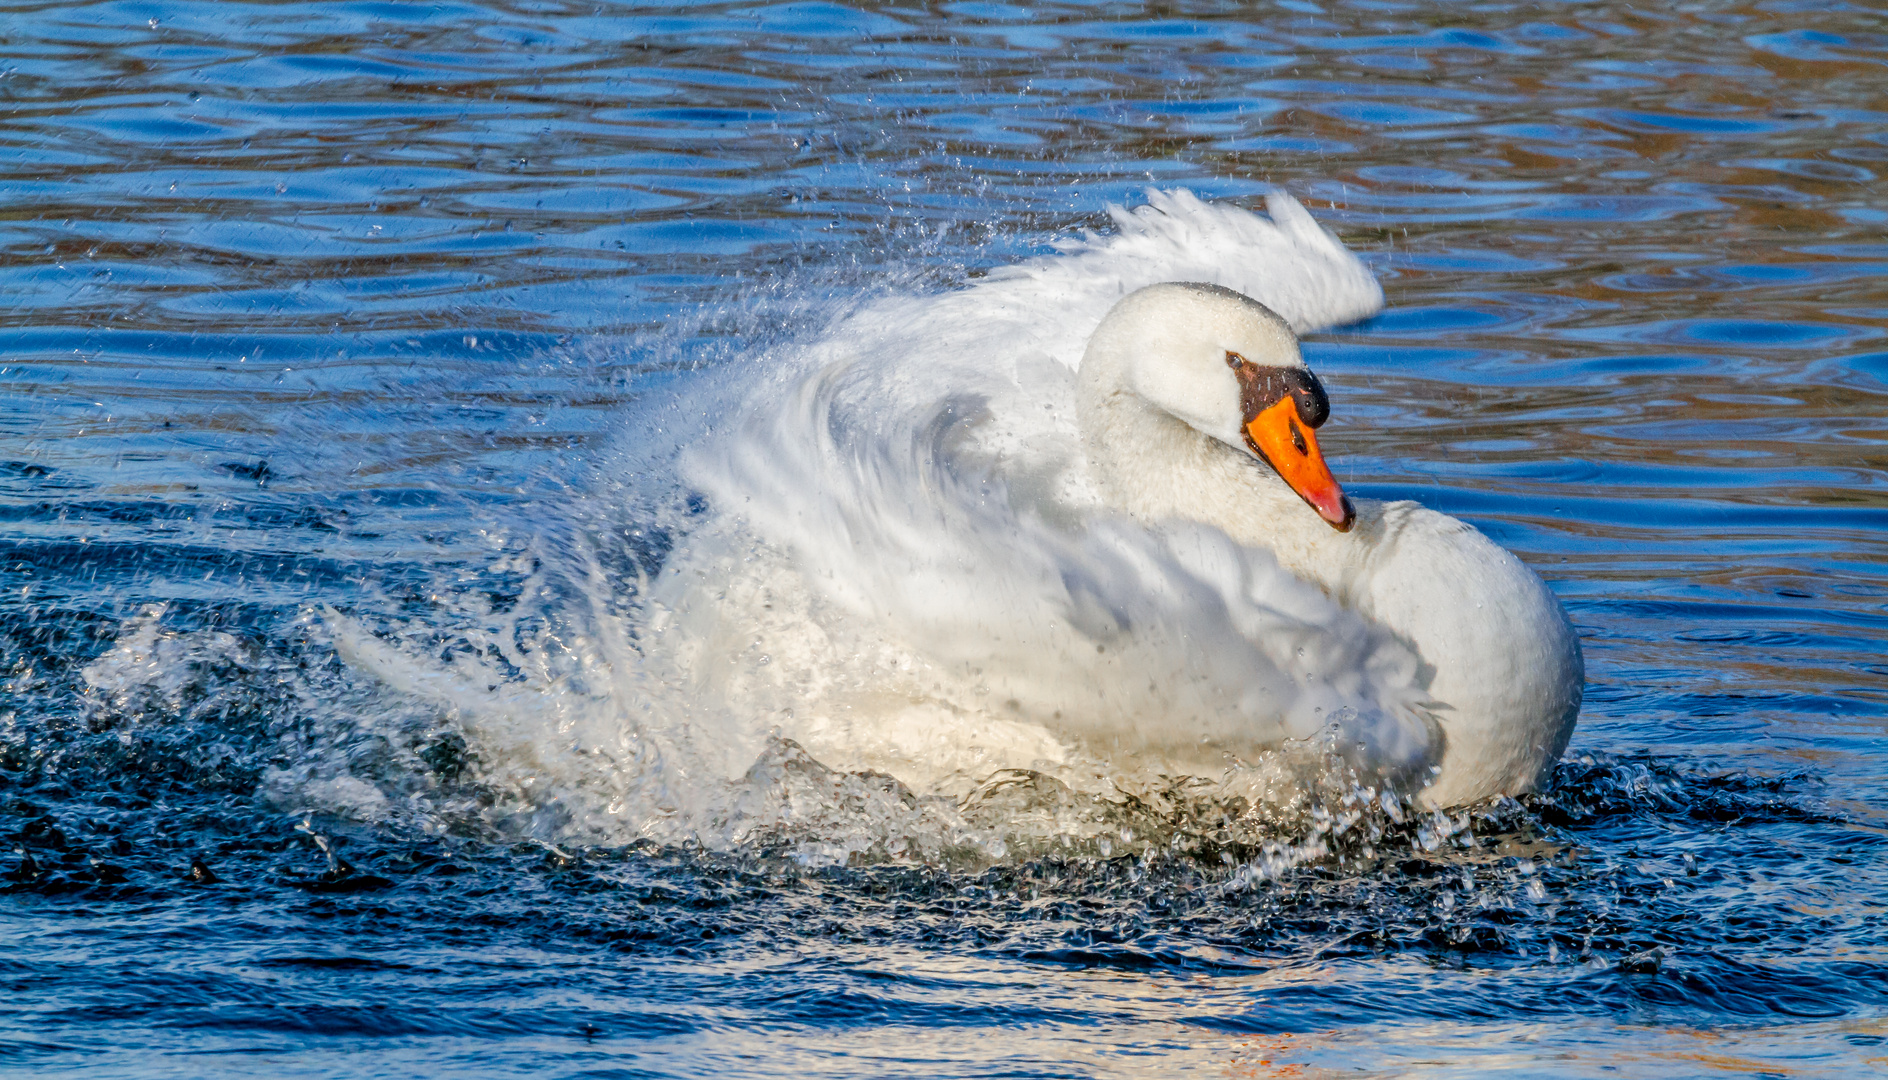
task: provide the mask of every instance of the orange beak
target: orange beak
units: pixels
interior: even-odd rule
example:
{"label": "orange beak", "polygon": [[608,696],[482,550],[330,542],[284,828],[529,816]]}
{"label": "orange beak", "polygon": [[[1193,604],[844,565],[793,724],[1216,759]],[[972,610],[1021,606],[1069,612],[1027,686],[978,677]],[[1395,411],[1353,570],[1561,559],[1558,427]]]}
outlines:
{"label": "orange beak", "polygon": [[1294,491],[1326,521],[1340,532],[1348,532],[1355,519],[1354,509],[1335,480],[1321,454],[1314,429],[1299,422],[1296,401],[1288,395],[1261,412],[1245,426],[1247,444],[1276,471]]}

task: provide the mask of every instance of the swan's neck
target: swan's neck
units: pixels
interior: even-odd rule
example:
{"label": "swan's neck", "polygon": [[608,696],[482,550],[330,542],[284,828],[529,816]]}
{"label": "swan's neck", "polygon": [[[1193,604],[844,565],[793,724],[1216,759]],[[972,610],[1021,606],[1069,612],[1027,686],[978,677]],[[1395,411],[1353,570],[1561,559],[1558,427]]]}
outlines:
{"label": "swan's neck", "polygon": [[1519,560],[1464,523],[1405,502],[1356,501],[1357,518],[1350,533],[1338,533],[1304,503],[1269,467],[1245,453],[1188,425],[1133,391],[1128,375],[1132,345],[1113,337],[1096,339],[1083,361],[1076,405],[1091,481],[1106,504],[1153,525],[1176,517],[1216,526],[1238,543],[1271,551],[1283,568],[1400,638],[1422,659],[1424,688],[1447,741],[1438,777],[1424,796],[1441,807],[1535,787],[1565,747],[1582,699],[1583,666],[1577,637],[1554,595]]}
{"label": "swan's neck", "polygon": [[1271,550],[1287,570],[1341,598],[1358,549],[1355,537],[1335,532],[1264,463],[1197,430],[1138,396],[1084,370],[1077,412],[1092,483],[1109,506],[1151,524],[1176,517],[1217,526],[1239,543]]}

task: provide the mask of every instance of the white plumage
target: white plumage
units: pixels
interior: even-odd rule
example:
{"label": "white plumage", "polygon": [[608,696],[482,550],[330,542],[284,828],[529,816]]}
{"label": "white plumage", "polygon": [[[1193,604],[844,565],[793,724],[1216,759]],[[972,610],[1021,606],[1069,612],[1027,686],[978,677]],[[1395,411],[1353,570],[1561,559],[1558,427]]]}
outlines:
{"label": "white plumage", "polygon": [[[756,748],[756,716],[832,765],[882,768],[923,787],[964,781],[998,766],[1044,766],[1077,757],[1210,774],[1283,741],[1328,737],[1360,763],[1418,786],[1434,772],[1430,798],[1447,805],[1529,788],[1564,747],[1580,697],[1579,650],[1555,599],[1522,564],[1465,525],[1411,504],[1362,503],[1357,530],[1338,534],[1227,436],[1238,429],[1238,390],[1224,368],[1195,370],[1158,350],[1159,341],[1198,329],[1199,310],[1176,312],[1173,326],[1140,326],[1132,366],[1110,350],[1127,327],[1096,328],[1122,297],[1162,280],[1204,281],[1251,294],[1301,329],[1364,317],[1382,304],[1369,271],[1286,196],[1269,200],[1270,220],[1179,193],[1116,216],[1118,236],[1086,239],[952,294],[884,300],[856,315],[812,347],[796,374],[756,396],[737,431],[692,450],[684,474],[721,512],[658,597],[691,649],[683,665],[728,675],[699,685],[727,726],[717,740],[737,770]],[[1097,378],[1113,379],[1151,409],[1138,419],[1091,407]],[[1256,361],[1299,365],[1295,344],[1239,343]],[[738,644],[769,659],[763,667],[708,659]]]}
{"label": "white plumage", "polygon": [[[324,616],[340,655],[403,694],[432,701],[465,730],[486,781],[569,817],[588,834],[687,837],[724,844],[801,811],[768,801],[793,740],[830,769],[890,772],[918,793],[964,794],[1001,768],[1044,769],[1091,791],[1147,774],[1235,775],[1290,787],[1290,770],[1238,770],[1283,748],[1338,753],[1364,773],[1445,806],[1528,788],[1564,748],[1581,696],[1580,649],[1556,601],[1534,574],[1470,527],[1412,504],[1359,501],[1350,533],[1331,527],[1335,494],[1316,512],[1247,451],[1240,389],[1225,352],[1304,378],[1293,333],[1368,316],[1383,300],[1369,271],[1286,196],[1272,196],[1269,217],[1158,192],[1136,212],[1115,211],[1116,235],[1087,237],[951,293],[885,297],[746,362],[717,365],[625,415],[622,445],[599,463],[586,493],[535,521],[534,571],[515,610],[494,612],[473,593],[459,615],[476,650],[435,659],[428,626],[400,645],[333,611]],[[674,550],[625,607],[586,535],[656,528],[675,538]],[[1290,325],[1220,291],[1148,285],[1204,282],[1256,297]]]}

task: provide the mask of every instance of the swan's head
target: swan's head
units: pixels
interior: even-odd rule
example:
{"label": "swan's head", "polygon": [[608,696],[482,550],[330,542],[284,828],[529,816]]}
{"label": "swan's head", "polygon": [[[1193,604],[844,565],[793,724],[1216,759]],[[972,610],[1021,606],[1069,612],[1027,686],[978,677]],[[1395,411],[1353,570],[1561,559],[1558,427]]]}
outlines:
{"label": "swan's head", "polygon": [[1109,381],[1198,430],[1263,460],[1321,517],[1339,531],[1349,531],[1356,514],[1322,457],[1314,431],[1329,417],[1329,403],[1323,387],[1303,361],[1296,335],[1285,321],[1264,305],[1238,292],[1210,284],[1166,283],[1142,288],[1119,301],[1096,330],[1083,363],[1085,372]]}

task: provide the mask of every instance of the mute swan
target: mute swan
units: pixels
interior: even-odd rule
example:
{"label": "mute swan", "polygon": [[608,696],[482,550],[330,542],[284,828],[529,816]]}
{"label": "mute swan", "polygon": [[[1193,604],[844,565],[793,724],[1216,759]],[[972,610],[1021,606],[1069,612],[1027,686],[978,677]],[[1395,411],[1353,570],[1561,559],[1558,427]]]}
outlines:
{"label": "mute swan", "polygon": [[[568,806],[582,826],[729,845],[776,811],[788,818],[835,795],[791,786],[784,741],[830,770],[894,775],[913,794],[966,796],[1002,769],[1034,769],[1092,793],[1162,775],[1218,776],[1256,799],[1287,798],[1310,753],[1332,750],[1357,772],[1445,806],[1536,786],[1569,740],[1583,689],[1580,648],[1554,596],[1520,562],[1466,525],[1407,502],[1347,501],[1317,449],[1328,399],[1302,360],[1294,332],[1356,320],[1381,308],[1383,294],[1368,269],[1286,195],[1270,196],[1265,215],[1179,193],[1150,192],[1146,206],[1112,211],[1116,227],[946,293],[891,294],[849,311],[808,339],[762,350],[746,370],[717,365],[629,408],[596,490],[493,570],[536,561],[517,607],[501,611],[477,588],[454,610],[480,648],[439,662],[433,621],[391,641],[335,611],[326,614],[338,654],[399,692],[432,699],[461,719],[491,782],[514,776],[524,804]],[[656,558],[634,551],[635,599],[617,597],[593,542],[617,534],[648,539]],[[775,804],[775,791],[799,791],[814,802]]]}
{"label": "mute swan", "polygon": [[1205,284],[1167,283],[1146,287],[1119,300],[1094,331],[1078,372],[1077,417],[1091,479],[1108,505],[1148,524],[1180,518],[1215,526],[1240,544],[1269,550],[1285,569],[1399,638],[1421,658],[1421,679],[1444,742],[1438,770],[1422,799],[1444,808],[1530,790],[1542,781],[1569,741],[1582,698],[1583,662],[1579,643],[1558,600],[1534,573],[1471,526],[1413,503],[1347,499],[1322,458],[1315,431],[1330,414],[1326,392],[1301,358],[1298,341],[1286,322],[1260,303],[1232,290]]}

